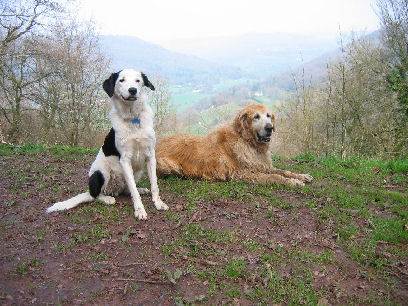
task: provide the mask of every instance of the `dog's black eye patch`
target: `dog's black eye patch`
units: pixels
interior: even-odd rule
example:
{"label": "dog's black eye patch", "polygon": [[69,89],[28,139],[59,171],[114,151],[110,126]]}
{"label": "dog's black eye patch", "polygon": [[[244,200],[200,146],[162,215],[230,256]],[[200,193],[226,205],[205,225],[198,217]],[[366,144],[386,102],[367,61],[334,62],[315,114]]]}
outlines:
{"label": "dog's black eye patch", "polygon": [[254,119],[258,120],[259,118],[260,120],[260,115],[258,114],[257,113],[254,117]]}

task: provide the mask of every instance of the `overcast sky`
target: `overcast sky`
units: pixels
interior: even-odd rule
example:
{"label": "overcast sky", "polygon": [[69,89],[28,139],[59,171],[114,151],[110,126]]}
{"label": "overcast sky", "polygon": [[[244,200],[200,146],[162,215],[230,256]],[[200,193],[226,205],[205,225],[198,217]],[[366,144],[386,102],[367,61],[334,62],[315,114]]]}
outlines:
{"label": "overcast sky", "polygon": [[372,31],[378,28],[378,20],[373,10],[375,6],[375,0],[235,0],[106,0],[79,0],[80,8],[79,15],[83,18],[87,19],[91,17],[97,24],[102,34],[111,34],[136,36],[147,41],[156,42],[179,39],[236,35],[254,32],[264,33],[279,32],[338,32],[340,27],[342,32],[355,31]]}

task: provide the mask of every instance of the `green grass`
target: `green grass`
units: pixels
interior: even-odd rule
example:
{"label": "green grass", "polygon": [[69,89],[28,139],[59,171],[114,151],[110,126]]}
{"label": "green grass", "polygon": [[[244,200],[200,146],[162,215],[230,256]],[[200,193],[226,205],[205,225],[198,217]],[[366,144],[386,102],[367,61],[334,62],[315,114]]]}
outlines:
{"label": "green grass", "polygon": [[246,263],[245,260],[241,259],[231,260],[225,267],[224,270],[225,275],[227,278],[236,279],[241,277],[245,277],[247,275],[245,267],[246,267]]}
{"label": "green grass", "polygon": [[42,264],[38,259],[32,258],[34,259],[31,259],[18,265],[17,264],[16,271],[17,275],[22,276],[23,276],[29,273],[29,271],[38,269]]}
{"label": "green grass", "polygon": [[170,89],[172,94],[169,103],[172,105],[177,107],[177,112],[180,112],[193,105],[198,101],[202,99],[210,96],[210,94],[209,93],[199,92],[195,92],[196,88],[191,87],[187,86],[181,87],[171,86]]}
{"label": "green grass", "polygon": [[[316,286],[316,275],[327,275],[335,271],[341,277],[346,264],[344,258],[357,268],[356,275],[367,280],[386,293],[379,297],[373,288],[366,296],[350,295],[341,303],[350,304],[380,304],[398,302],[394,300],[393,284],[399,280],[393,276],[397,270],[391,270],[408,257],[408,160],[404,159],[386,161],[358,158],[343,160],[333,156],[323,158],[308,154],[303,154],[291,159],[273,157],[275,167],[302,173],[309,173],[316,179],[312,184],[300,187],[234,182],[212,182],[171,177],[159,180],[160,191],[166,195],[168,203],[182,203],[184,207],[175,209],[170,204],[170,211],[157,212],[151,207],[146,206],[150,214],[159,214],[172,229],[171,233],[163,232],[164,243],[157,250],[165,259],[162,265],[163,278],[175,283],[196,279],[206,287],[208,297],[220,297],[228,299],[244,299],[259,305],[282,304],[317,304],[321,298],[335,295],[329,288]],[[126,248],[131,255],[131,229],[112,230],[116,224],[123,225],[123,218],[134,218],[131,204],[120,210],[118,205],[108,205],[95,200],[95,203],[83,205],[66,213],[68,221],[76,224],[69,241],[54,243],[51,248],[58,254],[69,253],[73,246],[82,245],[89,249],[83,259],[96,262],[112,260],[110,253],[95,249],[102,239],[117,238],[119,248]],[[23,190],[27,183],[34,184],[35,188],[52,188],[44,183],[44,178],[56,169],[43,169],[34,163],[29,163],[23,172],[17,167],[9,167],[4,174],[15,179],[10,192],[16,197],[4,203],[4,209],[20,205],[21,201],[17,196],[25,195],[31,190]],[[90,154],[92,150],[63,147],[47,148],[29,144],[18,147],[0,145],[0,155],[48,153],[63,158]],[[309,217],[311,225],[310,233],[322,240],[304,240],[302,245],[291,228],[304,220]],[[23,276],[41,267],[41,263],[29,260],[13,266],[13,274]],[[35,229],[29,236],[39,244],[45,244],[50,234],[44,229]],[[2,221],[0,227],[6,229],[16,225],[11,221]],[[130,292],[136,294],[141,288],[136,284],[130,284]],[[142,178],[139,187],[150,187],[147,178]],[[226,206],[225,211],[215,206],[220,202]],[[33,173],[42,172],[41,176],[33,180]],[[146,250],[144,255],[138,254],[140,262],[148,254]],[[215,210],[217,215],[206,218],[206,213],[212,214]],[[266,227],[256,228],[258,221]],[[286,231],[286,235],[283,240],[279,234]],[[187,299],[179,298],[181,303],[187,303]],[[175,292],[173,297],[179,297],[181,293]],[[198,215],[204,219],[190,218]]]}
{"label": "green grass", "polygon": [[202,99],[211,96],[208,94],[198,92],[188,91],[189,92],[177,93],[173,94],[171,99],[170,99],[169,103],[174,106],[177,107],[177,112],[181,112],[187,108],[192,106],[198,101]]}
{"label": "green grass", "polygon": [[20,146],[16,146],[4,144],[0,144],[0,156],[6,156],[16,154],[25,154],[27,155],[45,152],[49,152],[52,156],[69,158],[71,156],[81,156],[91,154],[96,154],[100,148],[94,148],[92,149],[79,147],[65,146],[60,145],[50,146],[45,146],[37,144],[31,143],[27,143]]}
{"label": "green grass", "polygon": [[75,244],[87,243],[91,244],[95,244],[101,240],[103,238],[109,238],[110,235],[108,227],[105,224],[101,223],[95,223],[92,228],[79,232],[77,232],[73,233],[71,242]]}
{"label": "green grass", "polygon": [[408,236],[407,219],[402,219],[397,217],[383,218],[376,217],[373,222],[374,224],[374,228],[372,236],[374,240],[389,242],[394,244],[401,243],[408,243]]}

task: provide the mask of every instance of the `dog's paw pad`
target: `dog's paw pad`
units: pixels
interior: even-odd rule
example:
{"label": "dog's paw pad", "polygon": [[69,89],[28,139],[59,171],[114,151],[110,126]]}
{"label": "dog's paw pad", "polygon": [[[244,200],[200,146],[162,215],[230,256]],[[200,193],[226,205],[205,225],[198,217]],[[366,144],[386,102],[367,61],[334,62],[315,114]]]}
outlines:
{"label": "dog's paw pad", "polygon": [[140,220],[145,220],[147,219],[147,215],[146,211],[142,208],[140,208],[135,210],[135,217]]}
{"label": "dog's paw pad", "polygon": [[149,194],[150,192],[150,190],[146,188],[137,188],[138,191],[140,195],[142,195]]}
{"label": "dog's paw pad", "polygon": [[154,203],[157,210],[167,210],[170,208],[161,200],[159,200]]}

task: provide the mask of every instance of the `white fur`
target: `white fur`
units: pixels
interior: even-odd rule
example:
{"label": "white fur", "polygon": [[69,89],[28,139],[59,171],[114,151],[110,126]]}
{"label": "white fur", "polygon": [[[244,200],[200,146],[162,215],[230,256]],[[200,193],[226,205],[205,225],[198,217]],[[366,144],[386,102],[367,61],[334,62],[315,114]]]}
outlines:
{"label": "white fur", "polygon": [[[159,210],[167,210],[168,206],[160,199],[156,173],[155,145],[156,141],[153,125],[153,111],[147,103],[147,96],[142,92],[143,82],[141,73],[130,69],[125,69],[120,72],[115,84],[114,94],[111,99],[112,107],[110,114],[110,118],[115,134],[115,144],[120,156],[106,156],[101,148],[89,171],[89,177],[97,170],[101,171],[105,180],[100,195],[96,198],[108,204],[113,204],[116,200],[111,195],[117,196],[122,193],[130,193],[133,201],[135,212],[135,218],[146,220],[147,216],[139,194],[145,194],[149,190],[137,188],[136,183],[143,173],[147,172],[150,180],[152,197],[155,207]],[[65,201],[56,203],[47,209],[47,212],[70,209],[82,203],[94,200],[88,191]],[[137,88],[137,100],[129,102],[129,88]],[[131,122],[135,118],[140,119],[140,124]]]}

